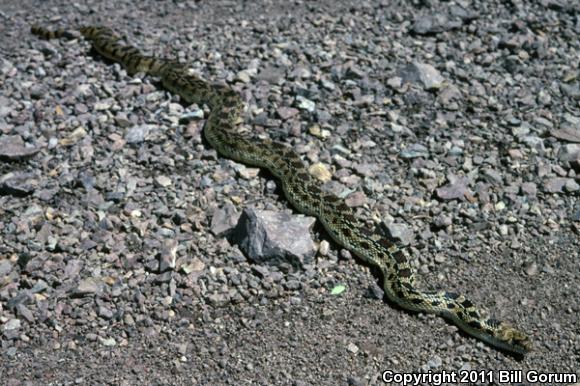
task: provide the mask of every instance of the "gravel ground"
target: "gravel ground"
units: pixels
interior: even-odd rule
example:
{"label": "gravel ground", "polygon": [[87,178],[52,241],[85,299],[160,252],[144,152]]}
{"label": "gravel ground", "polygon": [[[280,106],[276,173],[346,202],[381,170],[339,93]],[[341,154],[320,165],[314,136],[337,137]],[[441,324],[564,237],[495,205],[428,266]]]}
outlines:
{"label": "gravel ground", "polygon": [[[284,1],[52,1],[8,0],[0,6],[0,381],[1,385],[177,385],[202,384],[377,385],[383,371],[409,372],[477,370],[513,370],[577,374],[580,354],[579,300],[580,168],[579,7],[571,1]],[[146,53],[186,60],[204,78],[230,83],[247,101],[246,125],[259,136],[267,135],[292,145],[324,178],[329,170],[334,177],[323,186],[347,199],[348,204],[410,248],[424,288],[443,288],[466,294],[498,318],[519,325],[532,336],[536,349],[523,359],[501,353],[461,333],[440,318],[406,312],[384,301],[376,273],[333,244],[318,226],[312,236],[321,248],[312,261],[297,270],[284,264],[255,263],[224,238],[211,232],[216,210],[233,204],[238,212],[247,208],[283,212],[288,205],[270,176],[221,158],[201,140],[203,106],[184,106],[149,77],[128,77],[123,69],[93,54],[84,40],[41,41],[28,32],[31,23],[53,26],[108,25]]]}

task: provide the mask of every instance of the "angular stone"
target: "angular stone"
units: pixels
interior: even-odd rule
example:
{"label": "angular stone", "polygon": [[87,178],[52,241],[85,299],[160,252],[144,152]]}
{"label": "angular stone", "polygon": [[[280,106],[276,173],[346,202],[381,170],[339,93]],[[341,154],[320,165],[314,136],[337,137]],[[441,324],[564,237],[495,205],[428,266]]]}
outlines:
{"label": "angular stone", "polygon": [[60,144],[63,146],[71,146],[77,143],[88,134],[84,127],[79,127],[77,128],[71,132],[65,137],[60,140]]}
{"label": "angular stone", "polygon": [[281,119],[286,120],[298,114],[299,114],[299,110],[295,108],[282,106],[276,110],[276,112]]}
{"label": "angular stone", "polygon": [[300,109],[305,110],[309,112],[314,112],[316,108],[316,103],[300,95],[296,97],[296,106]]}
{"label": "angular stone", "polygon": [[178,244],[176,240],[171,239],[164,241],[159,255],[159,272],[162,273],[169,270],[174,270],[176,263],[176,256],[177,248]]}
{"label": "angular stone", "polygon": [[403,150],[399,153],[399,156],[404,159],[410,159],[414,158],[423,157],[427,158],[429,156],[429,152],[428,148],[421,144],[417,143],[415,143]]}
{"label": "angular stone", "polygon": [[80,272],[84,264],[82,260],[78,259],[72,259],[67,262],[67,265],[65,266],[64,273],[66,278],[72,278],[78,275]]}
{"label": "angular stone", "polygon": [[0,281],[2,277],[10,273],[12,269],[13,265],[9,260],[1,260],[0,263]]}
{"label": "angular stone", "polygon": [[105,338],[99,337],[98,339],[100,343],[104,346],[109,347],[113,347],[117,345],[117,343],[115,339],[113,338]]}
{"label": "angular stone", "polygon": [[350,207],[358,207],[362,206],[367,202],[367,198],[364,192],[358,191],[349,195],[345,200],[346,205]]}
{"label": "angular stone", "polygon": [[135,126],[127,130],[125,137],[126,142],[129,144],[138,144],[144,142],[148,135],[153,129],[153,125],[144,124],[144,125]]}
{"label": "angular stone", "polygon": [[284,82],[285,71],[282,69],[274,67],[268,67],[261,70],[258,74],[256,78],[258,80],[263,80],[271,84],[280,84]]}
{"label": "angular stone", "polygon": [[545,181],[543,185],[544,191],[550,193],[559,193],[563,192],[564,188],[569,180],[572,180],[568,178],[556,177],[555,178],[551,178]]}
{"label": "angular stone", "polygon": [[211,222],[210,229],[211,233],[217,237],[221,237],[225,236],[234,229],[240,217],[241,213],[239,213],[234,205],[227,203],[223,208],[219,208],[214,211]]}
{"label": "angular stone", "polygon": [[386,229],[388,238],[392,240],[398,240],[404,245],[408,245],[413,239],[413,233],[411,229],[407,225],[403,224],[395,223],[385,224]]}
{"label": "angular stone", "polygon": [[154,180],[156,185],[164,188],[170,186],[172,183],[171,179],[169,177],[162,175],[158,175],[160,176],[156,176]]}
{"label": "angular stone", "polygon": [[274,265],[284,262],[296,267],[300,267],[311,262],[316,252],[316,246],[310,234],[310,230],[316,218],[291,215],[285,212],[267,211],[260,211],[252,209],[244,209],[236,227],[229,238],[232,243],[238,244],[247,257],[255,262],[264,262]]}
{"label": "angular stone", "polygon": [[564,188],[566,192],[575,192],[579,190],[580,189],[580,185],[573,179],[568,179],[568,180],[565,185]]}
{"label": "angular stone", "polygon": [[23,160],[31,157],[38,153],[40,149],[36,147],[27,147],[25,143],[19,135],[6,135],[0,137],[0,160],[13,161],[19,160]]}
{"label": "angular stone", "polygon": [[436,189],[436,195],[439,199],[446,200],[458,199],[463,198],[468,191],[467,187],[468,183],[468,178],[457,178],[456,180],[442,187]]}
{"label": "angular stone", "polygon": [[33,314],[24,304],[20,304],[16,306],[16,309],[19,315],[23,317],[30,323],[34,322],[35,319]]}
{"label": "angular stone", "polygon": [[193,259],[193,260],[181,266],[181,269],[184,273],[189,274],[193,272],[200,272],[204,270],[205,266],[205,265],[200,259],[196,258]]}
{"label": "angular stone", "polygon": [[22,197],[32,194],[38,186],[39,181],[37,176],[33,173],[15,172],[11,172],[0,177],[0,194],[10,195]]}
{"label": "angular stone", "polygon": [[399,70],[399,75],[402,79],[404,83],[414,83],[423,85],[426,90],[431,90],[440,88],[443,85],[444,79],[439,72],[432,66],[428,64],[418,62],[414,62]]}
{"label": "angular stone", "polygon": [[98,283],[96,279],[92,278],[88,278],[80,281],[74,291],[74,295],[81,296],[99,294],[102,290],[100,283]]}
{"label": "angular stone", "polygon": [[555,130],[553,130],[549,133],[556,138],[566,141],[571,142],[580,143],[580,127],[573,127],[565,127]]}
{"label": "angular stone", "polygon": [[580,144],[574,144],[567,144],[563,145],[559,154],[559,159],[562,161],[567,161],[569,162],[574,161],[580,158]]}
{"label": "angular stone", "polygon": [[21,321],[18,319],[9,319],[2,327],[2,331],[16,330],[20,328],[21,326]]}
{"label": "angular stone", "polygon": [[113,318],[114,314],[113,311],[106,307],[101,305],[98,309],[98,313],[99,317],[103,318],[108,320]]}
{"label": "angular stone", "polygon": [[537,193],[537,186],[535,183],[531,182],[526,182],[521,185],[521,189],[522,193],[528,196],[535,197]]}

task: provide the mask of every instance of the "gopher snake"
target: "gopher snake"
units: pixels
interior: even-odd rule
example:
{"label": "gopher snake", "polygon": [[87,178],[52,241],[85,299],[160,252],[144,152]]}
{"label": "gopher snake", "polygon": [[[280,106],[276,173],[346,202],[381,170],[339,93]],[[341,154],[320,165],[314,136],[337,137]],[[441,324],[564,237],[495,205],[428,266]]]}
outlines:
{"label": "gopher snake", "polygon": [[[451,321],[467,333],[500,349],[522,355],[532,349],[531,340],[522,332],[506,323],[484,317],[471,301],[460,295],[446,291],[426,292],[418,290],[414,284],[414,272],[409,262],[408,253],[380,235],[366,228],[354,215],[353,211],[339,198],[321,190],[296,152],[286,145],[268,140],[250,139],[240,134],[237,128],[243,109],[242,99],[235,91],[224,85],[213,85],[189,73],[186,66],[176,62],[143,55],[136,47],[121,44],[121,38],[108,28],[91,26],[78,29],[81,35],[103,56],[120,63],[129,74],[143,73],[159,78],[165,88],[178,95],[187,103],[207,104],[211,110],[204,129],[205,138],[221,155],[239,162],[268,169],[280,181],[287,200],[300,212],[317,217],[328,233],[337,243],[351,251],[369,264],[379,268],[383,277],[383,289],[389,299],[407,310],[437,314]],[[63,30],[51,31],[34,25],[31,32],[43,38],[74,37],[71,33]]]}

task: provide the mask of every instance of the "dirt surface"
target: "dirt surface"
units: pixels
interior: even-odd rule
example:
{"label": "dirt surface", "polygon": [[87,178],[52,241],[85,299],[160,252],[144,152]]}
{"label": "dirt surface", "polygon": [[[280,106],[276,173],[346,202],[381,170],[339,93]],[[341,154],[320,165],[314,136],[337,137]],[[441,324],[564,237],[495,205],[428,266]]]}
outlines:
{"label": "dirt surface", "polygon": [[[580,207],[578,201],[580,164],[579,9],[573,2],[555,1],[255,1],[141,1],[37,1],[2,1],[0,8],[0,385],[380,385],[383,372],[429,373],[491,370],[492,381],[478,378],[474,384],[499,384],[499,370],[521,370],[524,379],[502,384],[533,384],[524,377],[529,372],[579,375]],[[112,27],[146,53],[190,62],[194,71],[208,79],[225,82],[240,92],[248,106],[245,119],[250,131],[291,144],[309,164],[319,163],[335,176],[324,187],[346,198],[360,216],[376,222],[410,248],[423,287],[449,289],[466,295],[497,318],[514,323],[530,334],[536,348],[522,359],[500,352],[462,333],[438,317],[406,312],[384,300],[378,274],[335,244],[302,269],[256,263],[209,229],[215,210],[232,203],[239,211],[247,207],[283,211],[289,207],[271,177],[220,158],[201,138],[203,106],[185,106],[148,77],[131,77],[118,65],[102,59],[81,39],[43,42],[29,32],[32,23],[60,27],[99,24]],[[314,227],[315,241],[330,240],[321,228]],[[168,245],[177,261],[164,264]],[[345,292],[331,294],[341,284]]]}

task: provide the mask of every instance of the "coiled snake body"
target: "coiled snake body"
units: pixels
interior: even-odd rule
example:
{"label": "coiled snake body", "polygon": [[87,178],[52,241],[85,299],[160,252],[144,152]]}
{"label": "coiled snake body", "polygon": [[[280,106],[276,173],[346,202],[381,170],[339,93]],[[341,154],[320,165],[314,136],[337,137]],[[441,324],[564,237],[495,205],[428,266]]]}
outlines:
{"label": "coiled snake body", "polygon": [[[107,27],[81,27],[79,32],[103,56],[120,63],[129,74],[144,73],[159,78],[165,88],[178,95],[187,103],[207,104],[211,110],[204,129],[205,139],[223,156],[247,164],[265,168],[280,180],[287,200],[300,212],[317,217],[331,237],[338,243],[381,271],[383,278],[383,289],[389,299],[407,310],[437,314],[451,321],[467,333],[500,349],[523,355],[532,348],[531,341],[524,333],[504,322],[484,317],[471,301],[460,295],[445,291],[427,292],[419,290],[414,284],[414,272],[409,262],[408,253],[381,235],[366,228],[354,215],[353,211],[338,197],[322,191],[296,152],[286,145],[268,140],[251,139],[238,133],[237,126],[241,119],[243,103],[239,95],[227,86],[213,85],[189,73],[186,66],[173,61],[143,55],[137,48],[121,43],[121,38]],[[34,25],[31,32],[45,39],[75,36],[69,32],[62,30],[52,31]]]}

